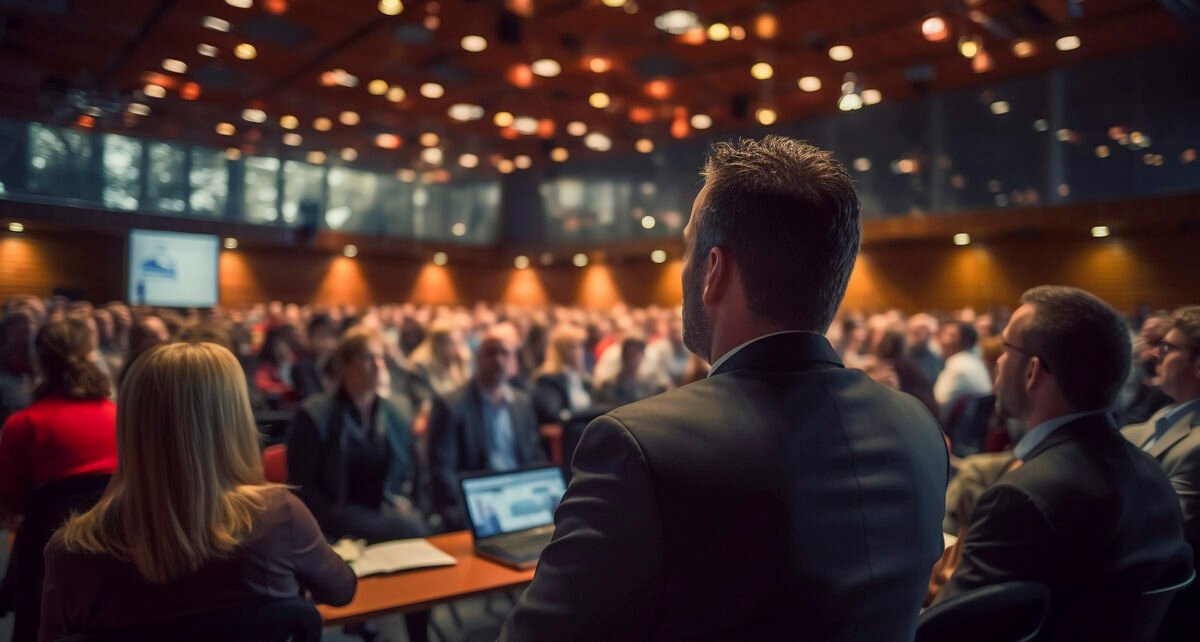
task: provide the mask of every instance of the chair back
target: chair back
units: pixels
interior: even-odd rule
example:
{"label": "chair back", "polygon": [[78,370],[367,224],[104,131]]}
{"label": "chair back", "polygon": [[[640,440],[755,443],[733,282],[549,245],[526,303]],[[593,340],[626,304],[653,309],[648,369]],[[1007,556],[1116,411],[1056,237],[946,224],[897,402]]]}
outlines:
{"label": "chair back", "polygon": [[24,520],[15,537],[5,583],[12,591],[14,618],[12,642],[35,641],[39,624],[44,570],[43,550],[53,534],[71,514],[85,512],[99,500],[110,479],[110,474],[76,476],[51,481],[34,490],[25,501]]}
{"label": "chair back", "polygon": [[1156,639],[1169,607],[1177,595],[1195,581],[1196,573],[1192,569],[1184,579],[1143,593],[1113,591],[1086,593],[1068,603],[1052,628],[1053,634],[1049,639],[1056,641],[1117,640],[1124,642],[1152,642]]}
{"label": "chair back", "polygon": [[1010,581],[973,590],[947,600],[926,610],[920,617],[915,642],[1027,642],[1039,634],[1046,620],[1050,604],[1050,592],[1043,583],[1029,581]]}
{"label": "chair back", "polygon": [[275,444],[264,449],[263,456],[264,473],[266,481],[273,483],[286,484],[288,479],[287,444]]}
{"label": "chair back", "polygon": [[256,602],[116,631],[80,633],[63,638],[58,642],[158,642],[164,640],[179,642],[287,642],[319,642],[321,637],[321,618],[313,603],[297,597],[265,602]]}

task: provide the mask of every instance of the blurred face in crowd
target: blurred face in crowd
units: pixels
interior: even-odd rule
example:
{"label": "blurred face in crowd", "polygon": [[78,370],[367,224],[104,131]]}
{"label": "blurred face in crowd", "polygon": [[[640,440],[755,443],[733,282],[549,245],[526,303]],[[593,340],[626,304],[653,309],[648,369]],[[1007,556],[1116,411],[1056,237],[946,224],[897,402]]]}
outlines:
{"label": "blurred face in crowd", "polygon": [[631,347],[627,349],[623,349],[621,354],[622,360],[622,367],[621,369],[623,373],[631,376],[638,374],[645,357],[645,348],[640,346],[636,347]]}
{"label": "blurred face in crowd", "polygon": [[[1026,376],[1030,357],[1026,354],[1006,346],[996,363],[996,376],[994,384],[996,399],[996,412],[1000,417],[1022,419],[1028,415],[1032,401],[1026,386]],[[1015,312],[1000,337],[1005,343],[1024,348],[1023,338],[1023,330],[1036,311],[1030,304],[1025,304]],[[952,327],[956,335],[959,331],[951,325],[943,328],[942,334]]]}
{"label": "blurred face in crowd", "polygon": [[1146,376],[1151,377],[1156,376],[1156,368],[1159,352],[1159,345],[1164,338],[1169,324],[1168,319],[1158,316],[1151,316],[1144,321],[1140,329],[1137,353],[1137,360]]}
{"label": "blurred face in crowd", "polygon": [[108,310],[102,309],[98,309],[93,312],[94,320],[96,324],[101,342],[107,344],[112,342],[114,335],[114,324],[112,315]]}
{"label": "blurred face in crowd", "polygon": [[684,242],[685,246],[682,279],[683,304],[682,309],[683,341],[688,350],[706,360],[711,362],[711,321],[702,301],[706,274],[705,264],[708,257],[693,257],[696,240],[696,222],[700,214],[707,193],[706,188],[700,191],[694,202],[690,218],[684,230]]}
{"label": "blurred face in crowd", "polygon": [[1157,362],[1157,382],[1162,391],[1178,403],[1189,401],[1200,396],[1200,356],[1186,348],[1187,341],[1185,335],[1177,329],[1171,329],[1161,341],[1157,351],[1160,356]]}
{"label": "blurred face in crowd", "polygon": [[376,389],[380,383],[381,375],[386,367],[384,360],[384,348],[382,342],[375,340],[366,343],[366,349],[342,364],[342,380],[347,392],[354,396],[365,394]]}
{"label": "blurred face in crowd", "polygon": [[938,334],[938,341],[944,356],[948,357],[960,351],[961,351],[961,330],[957,325],[951,323],[943,326]]}
{"label": "blurred face in crowd", "polygon": [[930,329],[926,324],[919,323],[909,325],[908,336],[909,345],[916,347],[923,347],[927,345],[931,337]]}
{"label": "blurred face in crowd", "polygon": [[444,363],[452,363],[458,360],[459,356],[459,340],[456,334],[452,333],[437,337],[434,346],[435,355],[439,362]]}
{"label": "blurred face in crowd", "polygon": [[568,370],[579,371],[583,369],[584,357],[584,347],[582,342],[572,339],[567,339],[560,342],[556,347],[560,354],[563,366]]}
{"label": "blurred face in crowd", "polygon": [[488,389],[494,389],[507,380],[515,370],[516,364],[515,347],[507,342],[497,337],[487,337],[480,346],[477,356],[477,364],[479,383]]}
{"label": "blurred face in crowd", "polygon": [[310,348],[316,354],[327,354],[331,353],[336,349],[338,342],[338,337],[336,331],[331,328],[320,327],[314,329],[309,338]]}

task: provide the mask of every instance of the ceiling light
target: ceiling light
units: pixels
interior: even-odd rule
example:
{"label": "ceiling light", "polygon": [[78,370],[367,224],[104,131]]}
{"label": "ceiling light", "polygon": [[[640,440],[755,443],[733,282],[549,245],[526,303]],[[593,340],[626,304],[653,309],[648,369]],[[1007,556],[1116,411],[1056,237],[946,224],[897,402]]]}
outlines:
{"label": "ceiling light", "polygon": [[760,38],[766,40],[774,39],[778,33],[779,23],[777,17],[772,13],[761,13],[755,18],[754,25],[755,34]]}
{"label": "ceiling light", "polygon": [[953,243],[957,246],[965,246],[971,244],[971,238],[969,234],[965,233],[958,233],[953,236]]}
{"label": "ceiling light", "polygon": [[312,164],[322,164],[326,161],[327,157],[323,151],[317,150],[311,150],[306,155],[306,160]]}
{"label": "ceiling light", "polygon": [[708,39],[715,42],[718,42],[726,40],[730,37],[730,28],[725,23],[717,22],[709,26],[707,32]]}
{"label": "ceiling light", "polygon": [[681,35],[694,28],[701,26],[696,14],[690,11],[682,10],[672,10],[664,13],[656,17],[654,21],[655,26],[661,30],[674,35]]}
{"label": "ceiling light", "polygon": [[126,107],[127,112],[140,116],[146,116],[150,114],[151,110],[149,106],[141,103],[131,103]]}
{"label": "ceiling light", "polygon": [[451,119],[463,122],[473,121],[481,119],[485,113],[483,106],[462,103],[458,103],[450,106],[446,112]]}
{"label": "ceiling light", "polygon": [[528,256],[520,255],[514,258],[514,268],[521,270],[528,268],[530,264],[530,260]]}
{"label": "ceiling light", "polygon": [[285,115],[280,118],[279,123],[281,128],[291,130],[296,129],[299,125],[299,121],[297,117],[293,115]]}
{"label": "ceiling light", "polygon": [[588,256],[583,253],[578,253],[573,256],[572,262],[575,266],[580,268],[585,267],[588,263]]}
{"label": "ceiling light", "polygon": [[468,35],[461,38],[460,45],[463,50],[470,52],[481,52],[487,49],[488,43],[485,37],[477,35]]}
{"label": "ceiling light", "polygon": [[440,26],[440,18],[435,15],[429,15],[424,18],[422,23],[428,31],[433,31],[437,30]]}
{"label": "ceiling light", "polygon": [[594,92],[589,97],[589,104],[596,109],[605,109],[609,107],[611,103],[609,95],[603,92]]}
{"label": "ceiling light", "polygon": [[534,75],[529,65],[521,63],[512,66],[506,73],[506,78],[508,82],[514,86],[521,88],[527,88],[531,86],[534,80]]}
{"label": "ceiling light", "polygon": [[769,63],[763,62],[759,62],[752,65],[750,72],[752,77],[758,80],[763,80],[770,79],[774,73],[773,67]]}
{"label": "ceiling light", "polygon": [[434,254],[432,260],[435,265],[442,266],[446,265],[448,262],[448,256],[445,252],[439,251]]}
{"label": "ceiling light", "polygon": [[578,137],[587,134],[588,128],[586,124],[580,121],[571,121],[566,126],[566,132],[570,135]]}
{"label": "ceiling light", "polygon": [[253,7],[253,0],[225,0],[226,4],[233,7],[238,8],[247,9]]}
{"label": "ceiling light", "polygon": [[9,222],[8,228],[10,232],[19,233],[24,232],[25,228],[23,223],[17,222]]}
{"label": "ceiling light", "polygon": [[765,126],[769,126],[775,123],[777,119],[777,113],[772,108],[759,108],[755,114],[756,120],[761,124]]}
{"label": "ceiling light", "polygon": [[958,49],[960,54],[964,57],[970,59],[975,57],[979,51],[981,44],[979,38],[972,36],[962,36],[958,42]]}
{"label": "ceiling light", "polygon": [[498,170],[503,174],[509,174],[515,170],[515,166],[512,160],[506,159],[501,159],[496,166]]}
{"label": "ceiling light", "polygon": [[313,129],[317,131],[329,131],[332,127],[332,120],[326,117],[316,117],[313,122]]}
{"label": "ceiling light", "polygon": [[350,244],[346,244],[343,249],[343,255],[348,258],[355,258],[358,254],[358,249],[356,245]]}
{"label": "ceiling light", "polygon": [[692,127],[699,130],[704,130],[709,128],[712,126],[713,122],[712,118],[705,114],[696,114],[691,117],[690,122]]}
{"label": "ceiling light", "polygon": [[1014,55],[1020,58],[1027,58],[1033,56],[1036,52],[1036,48],[1032,41],[1028,40],[1018,40],[1012,44],[1012,51]]}
{"label": "ceiling light", "polygon": [[549,78],[558,76],[561,72],[561,65],[555,60],[547,58],[543,58],[534,61],[530,66],[532,72],[536,75]]}
{"label": "ceiling light", "polygon": [[993,60],[988,52],[980,47],[978,52],[971,60],[971,66],[973,71],[977,73],[986,73],[994,68]]}
{"label": "ceiling light", "polygon": [[392,133],[388,133],[380,133],[375,136],[374,142],[376,146],[384,149],[393,150],[399,148],[402,143],[402,139],[398,136]]}
{"label": "ceiling light", "polygon": [[1180,159],[1182,164],[1189,164],[1197,160],[1197,150],[1194,148],[1188,148],[1181,152]]}
{"label": "ceiling light", "polygon": [[401,0],[379,0],[377,7],[380,13],[390,16],[394,16],[400,14],[404,8]]}
{"label": "ceiling light", "polygon": [[205,28],[223,32],[230,32],[231,24],[225,20],[211,16],[205,16],[202,20],[202,26]]}
{"label": "ceiling light", "polygon": [[266,113],[260,109],[249,108],[242,111],[242,118],[248,122],[257,123],[262,123],[266,121],[267,117]]}
{"label": "ceiling light", "polygon": [[342,111],[339,115],[339,122],[347,126],[354,126],[360,123],[361,117],[357,112],[348,110],[346,111]]}
{"label": "ceiling light", "polygon": [[147,84],[142,91],[145,96],[153,98],[164,98],[166,94],[165,88],[159,85],[151,84]]}
{"label": "ceiling light", "polygon": [[530,156],[522,154],[514,157],[513,161],[516,168],[524,170],[530,168],[532,164],[532,160]]}
{"label": "ceiling light", "polygon": [[602,57],[592,57],[589,61],[589,67],[592,72],[597,73],[605,73],[612,69],[612,63],[609,59]]}
{"label": "ceiling light", "polygon": [[664,263],[667,259],[667,254],[664,250],[658,249],[652,251],[650,255],[651,261],[656,264],[660,264]]}
{"label": "ceiling light", "polygon": [[649,139],[643,138],[637,140],[635,143],[635,149],[639,152],[645,154],[653,153],[654,147],[654,143]]}
{"label": "ceiling light", "polygon": [[1091,228],[1091,236],[1095,238],[1102,238],[1110,236],[1110,230],[1108,226],[1095,226]]}
{"label": "ceiling light", "polygon": [[838,62],[843,62],[852,59],[854,54],[852,48],[846,45],[835,45],[829,49],[828,54],[831,59]]}
{"label": "ceiling light", "polygon": [[226,136],[231,136],[237,131],[233,124],[226,122],[221,122],[216,125],[215,130],[219,135]]}
{"label": "ceiling light", "polygon": [[798,85],[800,89],[806,92],[815,92],[820,90],[822,86],[821,80],[817,77],[813,76],[806,76],[798,79]]}
{"label": "ceiling light", "polygon": [[626,4],[626,0],[602,0],[602,3],[606,6],[612,8],[621,8]]}
{"label": "ceiling light", "polygon": [[1095,148],[1094,152],[1097,157],[1102,159],[1110,156],[1110,148],[1106,145],[1100,145]]}
{"label": "ceiling light", "polygon": [[516,131],[523,135],[532,135],[536,133],[538,129],[538,119],[526,116],[516,117],[512,125]]}
{"label": "ceiling light", "polygon": [[854,160],[853,166],[856,171],[863,172],[868,172],[871,168],[871,162],[869,158],[863,157],[859,157]]}
{"label": "ceiling light", "polygon": [[656,224],[656,219],[650,215],[646,215],[641,218],[641,224],[643,228],[649,230],[654,228]]}
{"label": "ceiling light", "polygon": [[865,105],[874,105],[882,101],[882,96],[880,90],[874,89],[866,89],[862,91],[862,103]]}
{"label": "ceiling light", "polygon": [[945,20],[939,16],[935,15],[927,18],[922,22],[921,27],[922,34],[927,41],[934,42],[940,42],[946,40],[949,36],[949,32]]}
{"label": "ceiling light", "polygon": [[243,60],[253,60],[257,55],[257,51],[255,47],[248,43],[240,43],[234,47],[234,56]]}
{"label": "ceiling light", "polygon": [[1074,35],[1068,35],[1057,39],[1055,43],[1056,48],[1060,51],[1069,51],[1077,49],[1081,46],[1081,41],[1079,37]]}
{"label": "ceiling light", "polygon": [[342,160],[347,162],[351,162],[355,161],[358,157],[358,153],[356,149],[352,147],[346,147],[341,150],[340,151],[339,155]]}
{"label": "ceiling light", "polygon": [[402,102],[406,97],[406,93],[404,89],[398,85],[394,85],[388,89],[385,95],[387,100],[394,103]]}
{"label": "ceiling light", "polygon": [[612,146],[612,140],[607,136],[598,132],[593,132],[588,134],[584,138],[584,144],[590,149],[601,152],[605,152],[610,150]]}
{"label": "ceiling light", "polygon": [[837,104],[840,111],[851,111],[859,109],[863,106],[863,101],[860,95],[853,93],[847,93],[840,97]]}
{"label": "ceiling light", "polygon": [[208,57],[216,57],[220,53],[214,45],[201,43],[197,47],[197,52],[201,55]]}
{"label": "ceiling light", "polygon": [[223,242],[224,248],[228,250],[232,250],[237,249],[238,245],[237,239],[233,237],[226,237]]}
{"label": "ceiling light", "polygon": [[467,168],[474,168],[478,166],[479,162],[479,158],[476,154],[466,153],[460,156],[458,160],[460,166]]}
{"label": "ceiling light", "polygon": [[560,163],[565,162],[569,157],[569,153],[567,149],[562,147],[556,147],[550,151],[550,157],[552,161]]}
{"label": "ceiling light", "polygon": [[164,70],[175,73],[181,74],[186,73],[188,68],[187,64],[180,60],[171,58],[168,58],[163,60],[161,64]]}
{"label": "ceiling light", "polygon": [[437,133],[431,132],[425,132],[420,135],[419,140],[420,144],[424,147],[433,147],[437,145],[440,139]]}
{"label": "ceiling light", "polygon": [[201,94],[201,88],[199,84],[195,82],[185,82],[180,89],[180,97],[189,101],[198,99]]}
{"label": "ceiling light", "polygon": [[430,99],[437,99],[442,97],[445,92],[444,88],[439,84],[430,82],[422,84],[419,90],[421,95]]}
{"label": "ceiling light", "polygon": [[507,127],[513,125],[514,117],[510,112],[504,111],[494,113],[493,122],[497,127]]}
{"label": "ceiling light", "polygon": [[386,94],[389,88],[389,86],[387,82],[381,79],[372,79],[367,85],[367,89],[368,93],[378,96]]}
{"label": "ceiling light", "polygon": [[451,231],[452,235],[456,237],[460,237],[465,236],[467,231],[467,227],[465,223],[461,222],[455,222],[451,227]]}
{"label": "ceiling light", "polygon": [[299,134],[294,132],[290,132],[283,135],[282,141],[285,145],[292,146],[298,146],[302,144],[303,140],[302,136]]}
{"label": "ceiling light", "polygon": [[420,159],[424,162],[430,165],[440,165],[444,159],[444,153],[439,147],[429,147],[422,150],[420,154]]}
{"label": "ceiling light", "polygon": [[403,168],[396,171],[396,179],[402,182],[410,183],[416,180],[417,175],[415,170],[408,168]]}
{"label": "ceiling light", "polygon": [[228,160],[232,161],[236,161],[240,159],[242,155],[241,150],[234,147],[230,147],[225,150],[225,156]]}
{"label": "ceiling light", "polygon": [[1044,119],[1039,119],[1034,122],[1033,126],[1034,130],[1040,132],[1044,132],[1048,130],[1048,122]]}
{"label": "ceiling light", "polygon": [[1006,114],[1011,110],[1008,101],[998,100],[991,103],[989,107],[991,112],[996,115],[1001,115]]}

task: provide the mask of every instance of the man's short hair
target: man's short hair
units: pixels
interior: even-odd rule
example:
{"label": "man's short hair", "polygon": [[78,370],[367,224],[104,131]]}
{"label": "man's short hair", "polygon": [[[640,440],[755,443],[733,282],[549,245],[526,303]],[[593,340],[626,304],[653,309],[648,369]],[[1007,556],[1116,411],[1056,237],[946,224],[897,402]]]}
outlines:
{"label": "man's short hair", "polygon": [[1063,286],[1044,285],[1030,289],[1021,298],[1022,302],[1035,306],[1035,313],[1021,333],[1022,348],[1039,356],[1049,373],[1054,378],[1068,403],[1080,411],[1101,410],[1111,407],[1128,375],[1131,362],[1131,340],[1127,326],[1121,315],[1104,301],[1084,290]]}
{"label": "man's short hair", "polygon": [[959,340],[961,349],[965,351],[973,349],[978,341],[978,333],[972,324],[963,321],[959,321],[954,323],[959,329]]}
{"label": "man's short hair", "polygon": [[1200,305],[1179,307],[1170,316],[1170,323],[1169,328],[1179,331],[1184,337],[1184,343],[1183,347],[1194,355],[1200,354]]}
{"label": "man's short hair", "polygon": [[693,260],[699,266],[714,246],[730,253],[738,266],[749,310],[763,320],[784,328],[825,332],[836,314],[855,263],[861,239],[860,203],[848,171],[827,152],[800,141],[771,134],[759,141],[745,139],[714,144],[703,170],[707,193],[695,225]]}

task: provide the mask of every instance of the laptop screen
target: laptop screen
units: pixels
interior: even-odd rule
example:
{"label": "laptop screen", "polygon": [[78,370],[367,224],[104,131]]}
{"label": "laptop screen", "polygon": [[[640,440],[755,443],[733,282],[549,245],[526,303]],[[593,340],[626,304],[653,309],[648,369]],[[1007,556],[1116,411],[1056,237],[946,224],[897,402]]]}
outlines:
{"label": "laptop screen", "polygon": [[464,499],[475,537],[484,538],[552,524],[553,514],[565,491],[565,485],[561,471],[557,466],[532,469],[465,478],[461,481]]}

